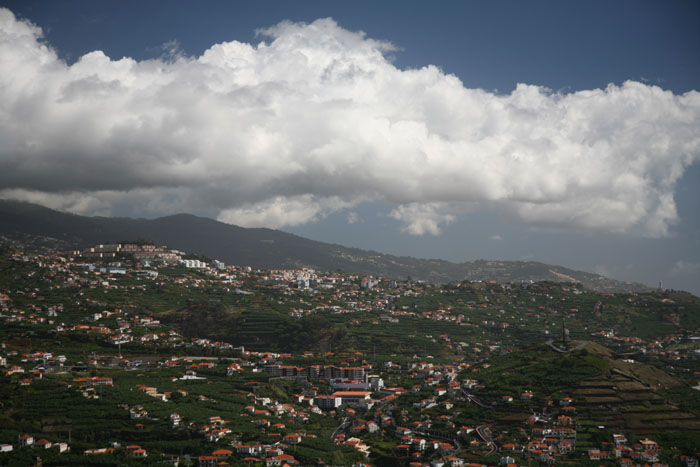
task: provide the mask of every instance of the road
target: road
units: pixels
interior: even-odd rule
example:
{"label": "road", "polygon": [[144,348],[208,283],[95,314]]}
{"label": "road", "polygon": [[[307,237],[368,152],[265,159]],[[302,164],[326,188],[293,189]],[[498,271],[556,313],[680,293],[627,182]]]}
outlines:
{"label": "road", "polygon": [[497,451],[497,447],[495,443],[492,439],[490,435],[490,427],[493,426],[493,422],[492,424],[481,425],[476,428],[477,433],[481,438],[489,447],[489,452],[486,454],[487,456],[492,454]]}
{"label": "road", "polygon": [[476,396],[462,389],[462,391],[465,397],[470,401],[483,408],[490,409],[494,408],[491,406],[486,404],[482,401]]}
{"label": "road", "polygon": [[334,431],[331,435],[329,439],[334,440],[336,435],[340,430],[344,428],[347,421],[347,417],[344,417],[342,422]]}
{"label": "road", "polygon": [[589,344],[589,341],[581,341],[578,345],[573,348],[569,349],[563,349],[554,345],[553,343],[554,341],[552,338],[545,343],[557,352],[562,353],[568,353],[579,349]]}

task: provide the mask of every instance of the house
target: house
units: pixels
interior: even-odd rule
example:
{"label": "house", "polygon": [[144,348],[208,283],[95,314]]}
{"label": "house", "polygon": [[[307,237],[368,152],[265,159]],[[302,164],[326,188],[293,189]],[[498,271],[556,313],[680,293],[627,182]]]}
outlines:
{"label": "house", "polygon": [[186,370],[185,374],[179,379],[182,380],[203,380],[207,378],[197,376],[196,371],[194,370],[188,369],[190,370]]}
{"label": "house", "polygon": [[643,451],[649,453],[657,453],[660,449],[659,445],[654,441],[647,438],[647,439],[640,440],[639,443],[642,447]]}
{"label": "house", "polygon": [[566,454],[574,452],[575,447],[573,442],[569,440],[562,440],[559,444],[559,452],[562,454]]}
{"label": "house", "polygon": [[131,451],[131,455],[134,457],[139,458],[143,458],[147,457],[147,452],[145,449],[141,448],[137,449],[135,449]]}
{"label": "house", "polygon": [[251,456],[257,455],[262,452],[262,445],[256,444],[254,445],[239,445],[235,446],[236,451],[238,455]]}
{"label": "house", "polygon": [[34,447],[36,448],[43,449],[49,449],[52,447],[52,443],[49,441],[45,439],[40,439],[34,443]]}
{"label": "house", "polygon": [[366,426],[366,428],[369,433],[373,433],[379,430],[379,425],[373,421],[368,421],[365,426]]}
{"label": "house", "polygon": [[232,455],[234,453],[230,450],[226,449],[218,449],[212,452],[212,456],[216,456],[218,458],[228,457]]}
{"label": "house", "polygon": [[446,454],[448,452],[453,450],[454,448],[451,444],[446,442],[443,442],[439,444],[439,450],[442,454]]}
{"label": "house", "polygon": [[214,456],[200,456],[198,459],[198,466],[201,467],[216,467],[218,463],[218,459]]}
{"label": "house", "polygon": [[54,442],[53,447],[57,449],[59,453],[63,453],[69,451],[70,448],[69,447],[68,443],[62,442],[58,442],[60,443],[55,443]]}
{"label": "house", "polygon": [[370,391],[338,391],[334,393],[333,392],[332,397],[337,397],[341,398],[343,404],[367,405],[370,400]]}
{"label": "house", "polygon": [[148,412],[140,406],[135,406],[130,409],[130,419],[135,420],[142,420],[147,418],[148,414]]}
{"label": "house", "polygon": [[301,442],[302,438],[300,434],[289,434],[284,436],[283,441],[289,443],[294,444],[298,444]]}
{"label": "house", "polygon": [[576,430],[570,427],[558,427],[551,430],[550,431],[553,436],[558,436],[561,438],[572,439],[576,439]]}
{"label": "house", "polygon": [[5,452],[9,452],[13,451],[13,445],[11,444],[0,444],[0,453]]}
{"label": "house", "polygon": [[[574,423],[572,417],[564,415],[559,415],[561,416],[558,416],[555,423],[560,426],[570,426]],[[617,435],[612,435],[615,436]]]}
{"label": "house", "polygon": [[113,452],[115,448],[96,448],[92,449],[88,449],[84,451],[84,455],[95,455],[108,454]]}
{"label": "house", "polygon": [[265,459],[265,463],[267,467],[276,466],[280,466],[284,464],[288,464],[292,465],[294,464],[298,464],[298,462],[293,456],[286,454],[281,454],[276,456]]}
{"label": "house", "polygon": [[74,382],[78,383],[83,386],[87,385],[96,386],[100,385],[113,386],[113,379],[110,377],[100,377],[94,376],[96,377],[88,377],[75,379]]}
{"label": "house", "polygon": [[30,446],[34,444],[34,439],[31,435],[27,434],[25,434],[20,436],[19,440],[20,444],[20,446]]}
{"label": "house", "polygon": [[233,362],[235,363],[233,363],[227,367],[227,376],[231,376],[241,371],[243,371],[242,370],[241,366],[237,363]]}
{"label": "house", "polygon": [[589,459],[592,460],[599,460],[608,459],[611,457],[610,456],[609,452],[603,451],[601,451],[597,449],[592,449],[588,451]]}
{"label": "house", "polygon": [[426,446],[426,440],[421,438],[414,438],[406,437],[402,440],[406,443],[404,444],[409,444],[419,453],[425,450]]}
{"label": "house", "polygon": [[461,426],[457,433],[457,435],[467,435],[475,430],[471,427],[467,426]]}
{"label": "house", "polygon": [[463,387],[469,390],[474,389],[479,385],[479,382],[476,380],[471,379],[467,379],[462,383]]}

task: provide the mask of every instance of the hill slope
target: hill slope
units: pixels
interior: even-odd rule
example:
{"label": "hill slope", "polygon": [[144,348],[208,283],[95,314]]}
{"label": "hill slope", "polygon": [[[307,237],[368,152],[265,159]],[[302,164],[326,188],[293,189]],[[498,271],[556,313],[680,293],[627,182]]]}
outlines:
{"label": "hill slope", "polygon": [[327,271],[339,270],[397,278],[409,277],[434,282],[448,282],[462,280],[535,281],[578,281],[590,288],[603,291],[642,291],[650,289],[640,284],[631,284],[613,280],[598,275],[535,262],[483,261],[456,263],[441,260],[400,257],[315,241],[276,230],[261,228],[243,228],[188,214],[179,214],[151,220],[124,218],[88,217],[60,212],[32,204],[13,201],[0,201],[0,234],[13,238],[32,236],[48,237],[63,248],[82,248],[102,243],[130,241],[141,238],[174,248],[222,260],[228,263],[263,268],[295,268],[304,266]]}

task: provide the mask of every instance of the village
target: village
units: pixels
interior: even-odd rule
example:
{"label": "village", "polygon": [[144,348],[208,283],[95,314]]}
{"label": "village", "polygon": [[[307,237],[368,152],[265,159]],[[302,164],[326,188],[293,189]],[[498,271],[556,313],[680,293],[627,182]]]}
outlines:
{"label": "village", "polygon": [[[556,464],[642,466],[697,465],[697,452],[665,435],[680,418],[690,440],[700,431],[697,411],[670,401],[678,386],[698,384],[698,326],[687,317],[697,313],[698,299],[692,296],[681,303],[667,293],[611,296],[583,289],[576,284],[468,282],[444,285],[308,269],[259,271],[148,244],[124,243],[46,255],[27,254],[13,244],[6,248],[0,294],[0,357],[3,415],[0,427],[0,458],[57,464],[79,456],[106,456],[118,462],[165,463],[172,465],[408,465],[417,467]],[[635,316],[647,311],[662,323],[640,323]],[[547,365],[560,365],[567,377],[555,378]],[[202,313],[198,324],[181,321],[196,312]],[[543,375],[539,380],[519,376],[521,370]],[[99,416],[112,421],[101,428],[93,422]]]}

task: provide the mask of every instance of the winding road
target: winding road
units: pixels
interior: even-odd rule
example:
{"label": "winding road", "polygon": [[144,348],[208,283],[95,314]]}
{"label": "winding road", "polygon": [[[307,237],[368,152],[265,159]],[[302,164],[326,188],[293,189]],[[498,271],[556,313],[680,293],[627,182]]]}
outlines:
{"label": "winding road", "polygon": [[470,401],[483,408],[489,409],[493,409],[493,407],[489,405],[488,405],[482,401],[476,396],[462,389],[462,392],[469,402]]}
{"label": "winding road", "polygon": [[562,353],[568,353],[579,349],[589,344],[589,341],[582,341],[576,346],[570,349],[563,349],[554,345],[554,339],[550,339],[545,343],[557,352]]}
{"label": "winding road", "polygon": [[489,447],[489,451],[486,456],[493,454],[498,449],[495,443],[492,439],[490,435],[490,427],[495,424],[491,423],[489,424],[481,425],[476,428],[476,432]]}

